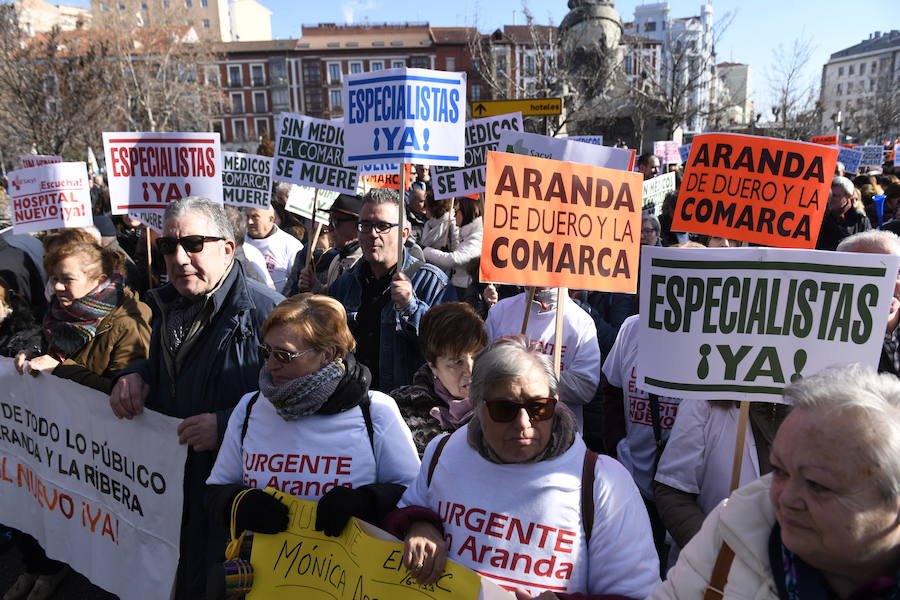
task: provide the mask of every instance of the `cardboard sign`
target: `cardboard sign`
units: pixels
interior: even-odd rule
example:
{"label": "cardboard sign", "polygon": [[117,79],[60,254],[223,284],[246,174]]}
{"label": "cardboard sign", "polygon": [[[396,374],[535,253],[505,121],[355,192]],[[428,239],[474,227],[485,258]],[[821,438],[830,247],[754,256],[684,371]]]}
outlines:
{"label": "cardboard sign", "polygon": [[328,210],[337,198],[339,193],[327,190],[318,190],[318,194],[316,194],[317,189],[312,187],[295,185],[291,187],[286,204],[285,209],[289,211],[309,219],[313,219],[313,206],[315,202],[316,209],[315,220],[324,225],[328,225],[329,221],[329,217]]}
{"label": "cardboard sign", "polygon": [[691,144],[686,144],[688,145],[683,145],[679,147],[679,156],[681,160],[681,163],[686,163],[690,154]]}
{"label": "cardboard sign", "polygon": [[672,229],[780,247],[811,248],[815,246],[827,201],[838,153],[838,149],[809,143],[736,134],[715,134],[695,135],[682,183]]}
{"label": "cardboard sign", "polygon": [[631,172],[498,152],[488,152],[487,188],[485,195],[484,231],[480,270],[482,282],[624,292],[633,293],[636,289],[641,220],[640,201],[642,175]]}
{"label": "cardboard sign", "polygon": [[272,184],[272,168],[273,158],[269,157],[242,153],[224,152],[222,177],[223,181],[223,203],[240,207],[257,208],[269,208]]}
{"label": "cardboard sign", "polygon": [[163,211],[145,211],[141,212],[129,212],[127,216],[138,221],[155,232],[161,235],[163,234]]}
{"label": "cardboard sign", "polygon": [[884,157],[884,148],[880,145],[862,145],[855,148],[863,153],[860,163],[860,167],[880,167],[883,165]]}
{"label": "cardboard sign", "polygon": [[21,164],[23,169],[43,165],[63,162],[62,157],[54,155],[22,155],[20,158]]}
{"label": "cardboard sign", "polygon": [[12,359],[0,359],[0,385],[5,390],[0,402],[0,514],[5,525],[27,532],[38,540],[50,558],[65,562],[99,586],[123,598],[170,599],[178,560],[183,491],[183,474],[188,446],[178,443],[176,430],[180,420],[146,410],[132,421],[118,420],[109,408],[108,395],[48,374],[31,377],[16,374]]}
{"label": "cardboard sign", "polygon": [[644,215],[656,216],[661,213],[661,208],[666,196],[671,192],[676,190],[675,172],[671,172],[643,181],[643,206],[642,210]]}
{"label": "cardboard sign", "polygon": [[222,204],[222,157],[219,132],[140,133],[103,132],[103,138],[112,213],[117,214],[155,209],[164,210],[169,203],[188,196],[204,197]]}
{"label": "cardboard sign", "polygon": [[633,150],[602,146],[573,141],[569,138],[554,138],[537,134],[507,131],[501,133],[498,151],[542,158],[631,171],[634,166],[635,155]]}
{"label": "cardboard sign", "polygon": [[[400,164],[396,163],[384,163],[376,165],[363,165],[359,167],[360,179],[359,193],[364,193],[374,188],[399,190],[401,185]],[[408,163],[404,163],[407,185],[409,185],[412,164]]]}
{"label": "cardboard sign", "polygon": [[852,361],[877,368],[883,344],[885,326],[900,263],[900,257],[890,255],[762,248],[706,249],[645,247],[641,249],[640,332],[637,376],[639,388],[659,394],[685,398],[745,400],[780,402],[784,386],[799,377],[811,375],[828,366]]}
{"label": "cardboard sign", "polygon": [[389,162],[412,162],[418,164],[464,166],[464,143],[466,74],[422,69],[398,68],[368,73],[350,74],[345,77],[343,91],[346,135],[344,147],[346,164],[365,164]]}
{"label": "cardboard sign", "polygon": [[504,130],[519,132],[524,131],[521,113],[516,113],[467,121],[465,129],[465,166],[456,168],[435,166],[432,170],[435,199],[441,199],[480,193],[485,190],[485,168],[487,152],[497,150],[501,135]]}
{"label": "cardboard sign", "polygon": [[682,160],[680,150],[680,143],[673,141],[654,141],[654,153],[660,160],[664,164],[681,164]]}
{"label": "cardboard sign", "polygon": [[251,557],[254,572],[252,589],[247,600],[298,598],[298,590],[302,590],[302,597],[311,600],[346,600],[372,598],[407,600],[477,600],[482,581],[478,574],[448,560],[444,572],[434,585],[419,585],[402,563],[403,544],[392,535],[352,517],[339,537],[329,537],[314,529],[317,504],[268,488],[266,490],[288,506],[289,525],[285,532],[273,535],[254,534]]}
{"label": "cardboard sign", "polygon": [[604,145],[603,144],[603,135],[597,135],[595,136],[567,136],[566,139],[592,144],[600,146]]}
{"label": "cardboard sign", "polygon": [[93,225],[90,195],[86,165],[82,162],[61,163],[57,162],[19,170],[8,173],[10,203],[9,203],[14,233],[27,233],[67,227],[84,227]]}
{"label": "cardboard sign", "polygon": [[838,145],[839,141],[839,135],[824,135],[822,136],[814,136],[809,138],[809,142],[824,145]]}
{"label": "cardboard sign", "polygon": [[844,165],[845,173],[850,175],[854,175],[858,172],[863,156],[863,152],[857,148],[851,148],[839,147],[838,161]]}
{"label": "cardboard sign", "polygon": [[338,121],[329,121],[292,113],[279,113],[278,118],[278,131],[275,142],[275,161],[274,180],[350,194],[355,193],[358,176],[356,167],[347,165],[344,154],[345,134],[344,124]]}

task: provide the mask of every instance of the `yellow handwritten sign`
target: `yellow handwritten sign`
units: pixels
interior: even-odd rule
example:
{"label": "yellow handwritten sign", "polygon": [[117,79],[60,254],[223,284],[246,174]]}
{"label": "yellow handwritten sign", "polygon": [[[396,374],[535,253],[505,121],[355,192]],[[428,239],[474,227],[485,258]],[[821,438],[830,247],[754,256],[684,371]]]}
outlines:
{"label": "yellow handwritten sign", "polygon": [[419,585],[402,563],[403,544],[369,536],[358,519],[352,518],[339,537],[329,537],[314,529],[317,504],[267,488],[267,492],[274,495],[289,507],[289,526],[285,532],[274,535],[254,534],[251,561],[254,570],[253,587],[248,596],[249,600],[265,600],[302,597],[307,600],[461,600],[478,598],[481,581],[479,575],[450,561],[446,563],[445,571],[434,585]]}

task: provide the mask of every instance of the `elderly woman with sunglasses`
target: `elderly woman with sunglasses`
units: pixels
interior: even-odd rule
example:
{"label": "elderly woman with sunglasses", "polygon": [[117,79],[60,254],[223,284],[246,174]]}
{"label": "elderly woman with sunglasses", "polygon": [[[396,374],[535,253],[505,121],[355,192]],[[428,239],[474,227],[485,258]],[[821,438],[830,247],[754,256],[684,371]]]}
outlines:
{"label": "elderly woman with sunglasses", "polygon": [[580,598],[645,598],[659,581],[657,556],[652,541],[648,517],[636,487],[626,470],[613,459],[589,452],[578,433],[573,415],[558,398],[558,381],[547,356],[530,348],[526,339],[520,336],[497,339],[475,359],[470,394],[476,410],[471,422],[449,435],[434,439],[426,450],[418,478],[402,497],[399,509],[388,515],[386,526],[405,540],[403,560],[421,585],[439,582],[447,558],[477,572],[490,581],[515,592],[517,598],[565,598],[567,594],[580,594]]}
{"label": "elderly woman with sunglasses", "polygon": [[[330,535],[338,535],[350,515],[376,522],[395,505],[406,485],[410,484],[418,472],[419,460],[410,433],[394,401],[386,395],[369,389],[370,376],[367,368],[356,361],[351,351],[355,346],[342,305],[328,296],[301,294],[281,302],[263,324],[265,362],[259,374],[259,391],[245,395],[232,413],[208,483],[207,498],[213,520],[227,519],[236,501],[237,529],[271,534],[286,529],[288,507],[261,490],[269,486],[300,498],[315,501],[327,496],[319,510],[316,526]],[[237,497],[241,489],[259,488]]]}

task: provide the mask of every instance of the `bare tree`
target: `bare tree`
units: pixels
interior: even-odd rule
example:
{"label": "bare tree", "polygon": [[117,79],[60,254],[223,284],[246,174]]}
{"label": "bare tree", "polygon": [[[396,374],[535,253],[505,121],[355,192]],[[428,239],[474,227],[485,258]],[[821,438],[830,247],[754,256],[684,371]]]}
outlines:
{"label": "bare tree", "polygon": [[775,100],[771,109],[775,120],[775,131],[781,139],[804,139],[817,134],[821,117],[821,107],[818,101],[818,92],[816,84],[806,74],[807,67],[811,59],[814,47],[809,39],[797,38],[789,48],[779,44],[773,51],[774,61],[772,69],[768,76],[770,90]]}

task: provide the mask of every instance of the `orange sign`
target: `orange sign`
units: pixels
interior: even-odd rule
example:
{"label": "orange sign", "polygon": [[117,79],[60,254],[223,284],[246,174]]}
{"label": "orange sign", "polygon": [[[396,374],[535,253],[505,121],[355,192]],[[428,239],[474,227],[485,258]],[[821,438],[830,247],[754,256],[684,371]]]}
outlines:
{"label": "orange sign", "polygon": [[[361,176],[365,190],[373,188],[382,188],[399,190],[400,186],[400,175],[399,170],[388,173],[380,173],[369,175],[365,175]],[[407,185],[411,184],[410,177],[411,164],[405,162],[404,167],[406,171],[406,175]]]}
{"label": "orange sign", "polygon": [[639,259],[642,195],[642,175],[638,173],[508,153],[488,152],[487,159],[483,245],[480,266],[481,280],[485,282],[635,293],[636,289]]}
{"label": "orange sign", "polygon": [[838,145],[838,135],[825,135],[823,136],[815,136],[810,138],[809,141],[813,143],[825,145]]}
{"label": "orange sign", "polygon": [[777,247],[814,249],[827,201],[839,149],[809,143],[735,134],[703,134],[694,137],[680,190],[672,230],[699,233]]}

